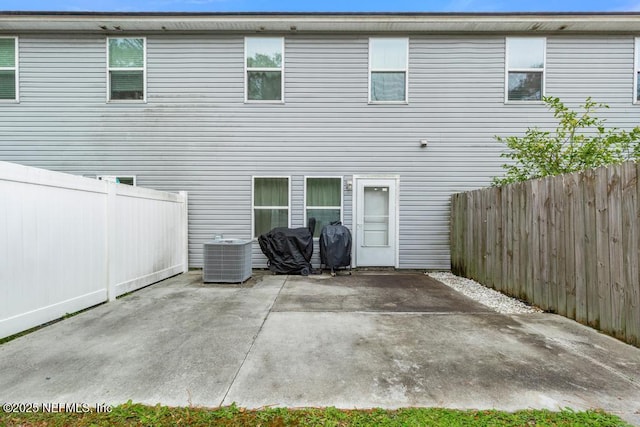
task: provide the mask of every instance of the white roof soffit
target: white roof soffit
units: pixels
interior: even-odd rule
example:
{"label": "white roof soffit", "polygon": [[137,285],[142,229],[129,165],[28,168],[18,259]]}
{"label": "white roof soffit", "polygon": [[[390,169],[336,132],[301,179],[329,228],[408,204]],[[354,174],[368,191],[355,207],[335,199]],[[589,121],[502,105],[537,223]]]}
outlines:
{"label": "white roof soffit", "polygon": [[123,32],[210,32],[214,31],[252,33],[331,32],[389,33],[527,33],[531,34],[558,33],[629,33],[640,32],[640,14],[636,13],[492,13],[469,14],[451,13],[304,13],[203,13],[199,14],[183,13],[102,13],[40,12],[0,12],[0,33],[31,32],[94,32],[111,34]]}

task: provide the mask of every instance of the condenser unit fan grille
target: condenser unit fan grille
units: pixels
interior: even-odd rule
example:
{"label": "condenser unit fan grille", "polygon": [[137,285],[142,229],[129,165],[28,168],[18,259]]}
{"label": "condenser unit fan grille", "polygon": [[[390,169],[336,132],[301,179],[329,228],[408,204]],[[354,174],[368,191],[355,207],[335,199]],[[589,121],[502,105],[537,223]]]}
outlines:
{"label": "condenser unit fan grille", "polygon": [[251,250],[251,241],[235,239],[225,239],[204,244],[204,252],[203,281],[210,283],[241,283],[249,279],[252,273]]}

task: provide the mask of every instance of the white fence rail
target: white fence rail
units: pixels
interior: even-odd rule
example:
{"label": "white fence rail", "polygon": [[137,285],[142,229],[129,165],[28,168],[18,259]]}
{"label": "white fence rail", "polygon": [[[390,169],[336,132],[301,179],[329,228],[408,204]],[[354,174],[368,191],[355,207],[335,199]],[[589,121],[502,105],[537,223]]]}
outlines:
{"label": "white fence rail", "polygon": [[120,295],[188,270],[187,250],[187,193],[174,194],[117,184],[8,163],[0,161],[0,339],[82,309],[113,299]]}

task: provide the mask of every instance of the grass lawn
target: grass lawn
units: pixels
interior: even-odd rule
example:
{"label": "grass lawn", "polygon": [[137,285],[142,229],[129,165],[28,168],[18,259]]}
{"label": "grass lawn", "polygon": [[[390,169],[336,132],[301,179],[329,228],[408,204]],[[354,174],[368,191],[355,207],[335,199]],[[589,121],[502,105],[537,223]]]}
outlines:
{"label": "grass lawn", "polygon": [[0,412],[0,426],[7,426],[126,426],[171,426],[175,425],[194,426],[368,426],[541,426],[630,426],[618,417],[599,411],[576,412],[569,410],[554,412],[543,410],[526,410],[513,413],[491,410],[476,410],[466,411],[435,408],[410,408],[395,410],[339,410],[334,408],[310,409],[269,408],[258,410],[247,410],[234,405],[216,409],[209,409],[185,407],[175,408],[163,406],[147,406],[130,402],[115,407],[108,413],[10,413]]}

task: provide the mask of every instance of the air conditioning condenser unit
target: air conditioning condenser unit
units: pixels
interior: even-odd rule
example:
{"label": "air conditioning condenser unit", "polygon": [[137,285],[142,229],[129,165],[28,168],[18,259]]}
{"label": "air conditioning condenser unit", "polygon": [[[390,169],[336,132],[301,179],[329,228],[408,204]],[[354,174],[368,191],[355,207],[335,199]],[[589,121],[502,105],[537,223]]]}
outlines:
{"label": "air conditioning condenser unit", "polygon": [[219,239],[204,243],[204,252],[203,281],[206,283],[241,283],[249,279],[252,275],[251,244],[251,240],[231,239]]}

